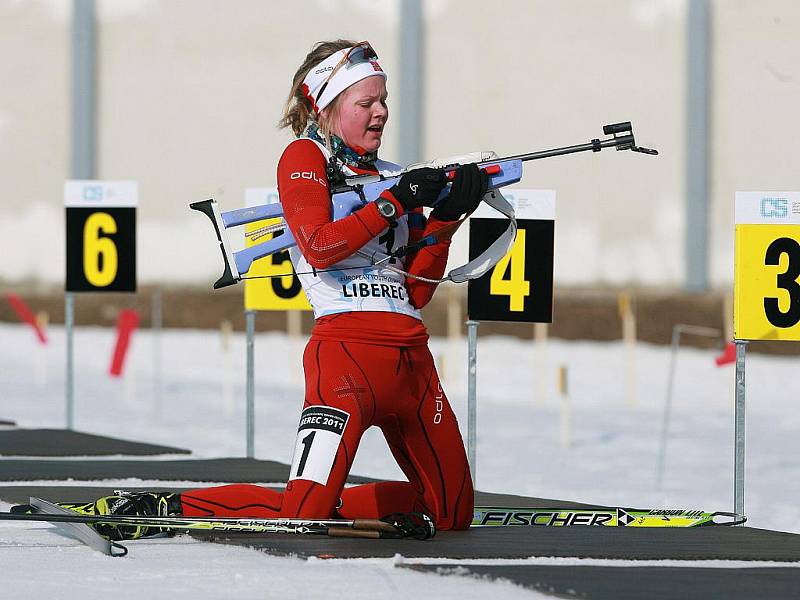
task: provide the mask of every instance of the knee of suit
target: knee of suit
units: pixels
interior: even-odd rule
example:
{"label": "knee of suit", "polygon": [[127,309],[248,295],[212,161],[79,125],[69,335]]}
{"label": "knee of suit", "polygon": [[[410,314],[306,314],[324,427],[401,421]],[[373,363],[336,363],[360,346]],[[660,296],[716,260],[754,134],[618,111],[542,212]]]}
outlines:
{"label": "knee of suit", "polygon": [[433,521],[437,529],[441,531],[470,529],[468,527],[472,524],[473,510],[473,504],[469,502],[469,505],[462,505],[455,509],[455,512],[451,512],[445,515],[432,515]]}
{"label": "knee of suit", "polygon": [[300,479],[295,479],[288,482],[284,492],[281,513],[281,517],[292,518],[327,519],[332,517],[339,499],[341,489],[319,484],[313,481]]}
{"label": "knee of suit", "polygon": [[472,511],[460,513],[452,522],[446,523],[441,526],[437,525],[437,529],[444,530],[465,530],[469,528],[473,519]]}

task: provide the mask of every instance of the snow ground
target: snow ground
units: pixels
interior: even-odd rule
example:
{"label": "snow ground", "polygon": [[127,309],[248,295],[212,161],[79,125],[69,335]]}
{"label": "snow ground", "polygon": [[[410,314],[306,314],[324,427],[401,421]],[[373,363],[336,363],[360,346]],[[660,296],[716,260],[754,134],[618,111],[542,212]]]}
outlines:
{"label": "snow ground", "polygon": [[[632,362],[623,344],[550,340],[544,347],[528,341],[497,337],[478,340],[478,445],[477,486],[483,490],[625,506],[732,510],[733,479],[733,366],[715,367],[711,351],[680,349],[665,476],[660,490],[656,483],[656,467],[669,363],[669,348],[638,344]],[[300,581],[308,588],[304,598],[328,597],[333,585],[356,597],[398,597],[413,593],[424,598],[532,597],[532,593],[510,585],[432,576],[394,568],[392,562],[315,561],[270,557],[250,550],[191,542],[182,538],[132,544],[130,556],[121,561],[94,554],[42,526],[0,525],[0,563],[5,587],[18,596],[58,598],[131,597],[168,590],[171,597],[213,598],[236,593],[252,598],[284,595]],[[75,338],[76,390],[76,426],[78,430],[193,449],[196,457],[242,456],[245,451],[245,336],[234,334],[227,351],[218,332],[168,329],[161,337],[161,393],[156,393],[155,338],[146,330],[135,333],[125,379],[112,381],[106,374],[114,341],[111,329],[78,328]],[[796,358],[749,355],[747,361],[747,513],[752,526],[800,533],[800,419],[794,406],[800,390]],[[40,347],[27,327],[0,323],[0,418],[16,420],[21,427],[64,427],[64,330],[53,326],[49,346]],[[289,462],[302,398],[301,357],[304,341],[273,333],[256,336],[256,457]],[[448,395],[464,429],[466,425],[466,343],[434,338],[431,343]],[[401,477],[376,429],[366,434],[352,472],[377,477]],[[570,419],[569,448],[561,445],[561,402],[555,388],[557,367],[568,367]],[[635,394],[631,403],[628,392],[632,384]]]}

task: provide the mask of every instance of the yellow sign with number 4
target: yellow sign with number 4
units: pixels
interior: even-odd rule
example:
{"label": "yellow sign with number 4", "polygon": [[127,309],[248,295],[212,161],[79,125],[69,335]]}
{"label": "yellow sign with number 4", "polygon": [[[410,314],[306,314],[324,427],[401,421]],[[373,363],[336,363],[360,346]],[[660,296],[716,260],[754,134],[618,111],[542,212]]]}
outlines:
{"label": "yellow sign with number 4", "polygon": [[734,334],[736,339],[749,340],[800,340],[800,229],[800,192],[737,192],[736,197],[734,307]]}
{"label": "yellow sign with number 4", "polygon": [[[555,207],[555,190],[537,190],[503,189],[503,195],[514,208],[518,227],[515,240],[509,252],[484,276],[468,282],[468,315],[471,320],[487,321],[536,322],[552,323]],[[508,226],[504,218],[488,206],[483,206],[470,217],[469,248],[469,258],[473,259],[495,242]]]}

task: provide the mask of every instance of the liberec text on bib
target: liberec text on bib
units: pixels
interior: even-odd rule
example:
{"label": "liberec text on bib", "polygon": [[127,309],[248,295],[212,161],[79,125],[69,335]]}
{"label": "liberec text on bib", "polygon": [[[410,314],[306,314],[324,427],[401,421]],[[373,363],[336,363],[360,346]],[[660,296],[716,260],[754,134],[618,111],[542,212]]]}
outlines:
{"label": "liberec text on bib", "polygon": [[403,285],[385,283],[351,282],[342,285],[342,296],[345,298],[363,298],[367,297],[380,298],[390,298],[402,300],[406,300],[406,291]]}

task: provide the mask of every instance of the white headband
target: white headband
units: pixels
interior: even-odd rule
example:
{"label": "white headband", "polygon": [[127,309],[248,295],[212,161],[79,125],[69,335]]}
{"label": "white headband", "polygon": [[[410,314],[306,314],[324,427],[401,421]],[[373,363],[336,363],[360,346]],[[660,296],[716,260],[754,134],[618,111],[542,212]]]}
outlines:
{"label": "white headband", "polygon": [[[355,83],[371,76],[380,76],[386,79],[386,75],[375,58],[355,61],[349,59],[337,69],[336,68],[344,59],[344,57],[356,46],[338,51],[317,65],[308,73],[303,82],[302,91],[311,104],[317,115],[334,100],[344,90]],[[330,79],[327,78],[335,68],[336,71]],[[317,98],[321,89],[323,94]]]}

